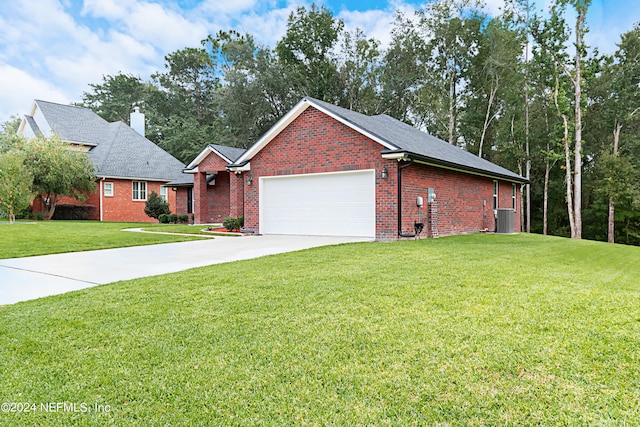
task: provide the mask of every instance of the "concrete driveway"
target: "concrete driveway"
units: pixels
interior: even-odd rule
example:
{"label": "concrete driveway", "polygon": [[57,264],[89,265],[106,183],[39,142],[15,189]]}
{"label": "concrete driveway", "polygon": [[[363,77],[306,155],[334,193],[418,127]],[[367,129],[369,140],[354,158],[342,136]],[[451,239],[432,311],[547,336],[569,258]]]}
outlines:
{"label": "concrete driveway", "polygon": [[269,236],[219,237],[205,240],[123,248],[70,253],[0,260],[0,305],[33,299],[118,281],[182,271],[192,268],[306,249],[314,247],[354,242],[371,241],[363,238],[267,235]]}

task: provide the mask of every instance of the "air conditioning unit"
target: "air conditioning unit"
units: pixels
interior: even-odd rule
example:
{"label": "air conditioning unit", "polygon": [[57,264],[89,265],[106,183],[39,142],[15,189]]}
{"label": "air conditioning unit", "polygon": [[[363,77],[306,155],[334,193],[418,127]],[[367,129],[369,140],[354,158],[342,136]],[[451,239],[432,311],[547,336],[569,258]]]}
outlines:
{"label": "air conditioning unit", "polygon": [[514,233],[514,213],[515,213],[513,209],[497,209],[496,232],[500,234],[505,234]]}

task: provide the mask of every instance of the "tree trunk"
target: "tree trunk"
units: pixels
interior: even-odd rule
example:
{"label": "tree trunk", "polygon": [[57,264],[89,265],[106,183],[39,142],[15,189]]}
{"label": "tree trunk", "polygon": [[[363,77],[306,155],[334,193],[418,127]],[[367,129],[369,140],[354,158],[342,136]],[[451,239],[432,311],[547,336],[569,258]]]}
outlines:
{"label": "tree trunk", "polygon": [[[529,35],[527,32],[527,39],[525,47],[525,84],[524,88],[525,100],[525,152],[526,156],[525,177],[528,181],[530,180],[531,162],[530,155],[529,132],[529,106],[528,69],[529,57],[528,59],[529,51]],[[531,209],[530,182],[527,182],[526,187],[526,232],[531,233]],[[527,22],[528,20],[528,3],[527,1]]]}
{"label": "tree trunk", "polygon": [[572,191],[575,187],[573,186],[570,150],[568,139],[568,120],[566,115],[562,115],[564,132],[563,138],[563,142],[565,154],[566,183],[567,201],[567,205],[570,227],[571,238],[578,238],[576,226],[574,204],[574,195]]}
{"label": "tree trunk", "polygon": [[498,87],[498,82],[499,78],[497,76],[495,80],[495,85],[490,90],[487,108],[483,125],[483,128],[479,145],[478,157],[482,158],[482,153],[484,141],[488,127],[491,122],[495,116],[490,117],[492,107]]}
{"label": "tree trunk", "polygon": [[550,162],[548,157],[545,162],[544,190],[543,191],[543,235],[548,235],[548,195],[550,172]]}
{"label": "tree trunk", "polygon": [[451,71],[449,84],[449,130],[448,128],[449,134],[449,143],[453,145],[455,144],[454,136],[455,120],[454,116],[455,108],[455,92],[456,94],[455,85],[455,71]]}
{"label": "tree trunk", "polygon": [[[615,201],[613,196],[610,196],[609,202],[608,217],[608,243],[615,243]],[[613,133],[614,138],[613,153],[613,157],[618,157],[619,145],[619,139],[622,126],[620,122],[616,121],[616,126]]]}
{"label": "tree trunk", "polygon": [[[521,189],[519,197],[520,206],[519,213],[520,231],[523,231],[524,227],[524,211],[522,207],[523,207],[523,193],[522,189],[525,186],[521,185]],[[518,167],[519,175],[523,176],[522,175],[522,160],[518,160]]]}
{"label": "tree trunk", "polygon": [[578,239],[582,239],[582,224],[581,211],[582,203],[581,199],[582,191],[582,142],[581,103],[581,84],[582,76],[581,67],[583,36],[583,27],[586,16],[586,8],[580,10],[576,22],[575,33],[576,41],[575,70],[575,78],[574,82],[575,94],[575,140],[574,163],[574,210],[575,234],[574,238]]}
{"label": "tree trunk", "polygon": [[51,220],[55,211],[56,206],[57,202],[57,196],[54,196],[48,195],[47,200],[48,198],[49,202],[48,205],[43,199],[43,204],[44,208],[43,217],[44,220]]}
{"label": "tree trunk", "polygon": [[569,137],[568,120],[567,115],[562,113],[560,109],[558,100],[559,94],[559,76],[556,75],[555,90],[554,88],[553,96],[556,109],[563,120],[563,138],[562,138],[565,156],[565,168],[566,174],[565,178],[566,182],[566,190],[567,208],[570,226],[570,232],[571,238],[576,238],[575,214],[574,207],[573,189],[574,189],[572,176],[571,153],[568,141]]}
{"label": "tree trunk", "polygon": [[[548,139],[547,138],[546,150],[547,148],[547,153],[545,157],[545,174],[544,178],[543,201],[543,235],[548,235],[548,191],[549,187],[550,173],[551,163],[549,158],[550,148]],[[551,134],[549,133],[549,122],[548,115],[545,109],[545,120],[547,135]]]}

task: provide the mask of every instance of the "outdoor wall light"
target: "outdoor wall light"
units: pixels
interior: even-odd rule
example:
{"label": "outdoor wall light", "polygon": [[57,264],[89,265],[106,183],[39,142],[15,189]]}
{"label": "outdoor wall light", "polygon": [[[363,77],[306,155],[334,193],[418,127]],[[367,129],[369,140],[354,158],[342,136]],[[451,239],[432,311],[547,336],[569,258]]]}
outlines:
{"label": "outdoor wall light", "polygon": [[247,185],[252,185],[252,176],[248,176],[247,179]]}
{"label": "outdoor wall light", "polygon": [[381,179],[387,179],[388,175],[388,171],[386,167],[384,167],[381,172]]}

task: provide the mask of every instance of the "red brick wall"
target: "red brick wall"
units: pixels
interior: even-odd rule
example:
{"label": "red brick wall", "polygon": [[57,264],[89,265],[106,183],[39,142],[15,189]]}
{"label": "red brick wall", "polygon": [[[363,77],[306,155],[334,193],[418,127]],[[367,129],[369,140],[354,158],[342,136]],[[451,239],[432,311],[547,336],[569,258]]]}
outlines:
{"label": "red brick wall", "polygon": [[[188,197],[187,193],[188,191],[188,187],[175,187],[169,190],[173,194],[173,198],[174,202],[170,204],[171,212],[179,215],[182,214],[188,214]],[[172,190],[175,189],[175,191]]]}
{"label": "red brick wall", "polygon": [[[207,185],[207,210],[209,217],[207,222],[212,223],[220,223],[230,215],[230,172],[218,172],[215,179],[215,185]],[[233,179],[236,179],[234,175]]]}
{"label": "red brick wall", "polygon": [[[215,153],[211,153],[198,164],[198,172],[194,177],[194,215],[196,223],[220,223],[231,214],[231,179],[236,179],[234,175],[226,171],[227,162]],[[206,183],[206,175],[216,174],[215,185],[210,185]]]}
{"label": "red brick wall", "polygon": [[[267,176],[372,169],[376,169],[376,239],[383,240],[398,238],[397,193],[398,161],[382,159],[380,152],[384,147],[315,109],[311,106],[297,118],[265,147],[251,159],[251,171],[245,173],[245,227],[259,233],[259,177]],[[437,227],[439,236],[478,232],[485,229],[494,232],[495,224],[493,209],[493,179],[447,170],[416,163],[402,170],[402,232],[409,234],[414,233],[414,221],[423,222],[426,226],[421,236],[427,236],[427,203],[429,186],[435,189],[438,214]],[[499,194],[499,207],[511,207],[511,183],[500,181]],[[416,196],[423,196],[424,208],[418,209],[416,205]],[[380,172],[385,166],[388,171],[388,179],[380,179]],[[247,176],[253,177],[253,186],[246,185]],[[519,230],[519,221],[516,215],[516,230]]]}
{"label": "red brick wall", "polygon": [[230,174],[230,210],[229,215],[235,217],[244,216],[244,196],[245,176],[242,174]]}
{"label": "red brick wall", "polygon": [[[89,219],[94,220],[100,220],[100,199],[101,183],[110,182],[114,184],[114,196],[103,196],[103,206],[102,211],[103,217],[103,221],[124,222],[158,222],[154,219],[149,217],[144,213],[145,201],[132,200],[132,180],[105,179],[104,181],[100,180],[96,181],[96,191],[89,195],[88,199],[82,203],[70,197],[62,197],[57,204],[79,204],[96,206],[93,215]],[[172,213],[186,213],[186,189],[181,189],[184,193],[184,207],[183,212],[177,212],[176,207],[178,202],[177,197],[177,193],[168,188],[167,191],[167,197],[170,207]],[[163,183],[147,181],[147,198],[152,190],[160,195],[160,188]],[[42,212],[41,202],[37,198],[32,205],[32,212]]]}
{"label": "red brick wall", "polygon": [[[127,180],[107,179],[103,182],[112,182],[114,186],[113,196],[103,196],[103,207],[102,211],[103,217],[103,221],[124,222],[158,222],[144,213],[145,200],[132,200],[132,180]],[[147,181],[147,198],[153,190],[160,195],[160,187],[164,183]],[[171,188],[167,192],[168,197],[171,197]]]}
{"label": "red brick wall", "polygon": [[[377,216],[376,235],[378,239],[392,239],[397,237],[397,217],[394,212],[397,201],[395,190],[397,183],[391,172],[396,166],[396,161],[382,159],[380,152],[384,147],[312,107],[310,107],[297,118],[265,147],[250,160],[251,171],[245,173],[245,227],[259,233],[259,192],[258,177],[295,174],[334,172],[367,169],[376,169],[376,208]],[[380,179],[380,172],[384,166],[388,168],[389,179]],[[246,185],[247,176],[253,177],[252,186]]]}
{"label": "red brick wall", "polygon": [[[444,236],[477,232],[486,229],[493,232],[495,224],[492,206],[493,188],[493,183],[492,179],[420,164],[414,164],[403,170],[403,229],[413,231],[413,223],[419,219],[426,224],[427,219],[428,188],[433,188],[436,195],[437,211],[437,220],[434,225],[437,229],[439,236]],[[423,209],[417,209],[416,200],[418,196],[423,197],[424,205]]]}

